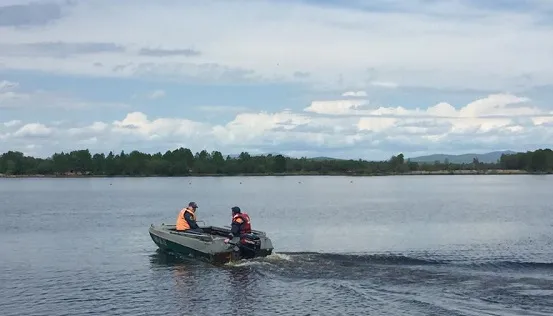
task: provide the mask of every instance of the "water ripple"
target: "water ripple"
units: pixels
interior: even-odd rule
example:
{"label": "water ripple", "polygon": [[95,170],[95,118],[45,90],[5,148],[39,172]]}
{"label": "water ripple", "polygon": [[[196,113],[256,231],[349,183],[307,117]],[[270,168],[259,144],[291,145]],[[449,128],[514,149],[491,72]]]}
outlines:
{"label": "water ripple", "polygon": [[[531,177],[462,177],[389,177],[358,178],[352,183],[341,177],[303,177],[301,186],[292,178],[89,179],[65,181],[58,179],[0,180],[0,303],[2,316],[43,315],[285,315],[553,315],[553,217],[549,186]],[[256,228],[269,231],[278,253],[263,259],[216,266],[158,251],[146,232],[150,223],[172,222],[179,208],[190,199],[201,203],[200,217],[216,225],[228,225],[228,206],[239,204],[251,214]],[[330,211],[344,227],[337,229],[329,220]]]}

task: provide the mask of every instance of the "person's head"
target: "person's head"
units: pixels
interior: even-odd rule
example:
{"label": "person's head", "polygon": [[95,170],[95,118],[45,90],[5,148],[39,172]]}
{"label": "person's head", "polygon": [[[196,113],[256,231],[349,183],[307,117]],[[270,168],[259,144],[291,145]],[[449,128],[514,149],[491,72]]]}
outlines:
{"label": "person's head", "polygon": [[195,212],[198,207],[198,205],[194,202],[190,202],[188,205],[188,207],[194,210]]}
{"label": "person's head", "polygon": [[234,215],[238,213],[241,213],[241,211],[239,207],[237,206],[235,206],[231,208],[232,214]]}

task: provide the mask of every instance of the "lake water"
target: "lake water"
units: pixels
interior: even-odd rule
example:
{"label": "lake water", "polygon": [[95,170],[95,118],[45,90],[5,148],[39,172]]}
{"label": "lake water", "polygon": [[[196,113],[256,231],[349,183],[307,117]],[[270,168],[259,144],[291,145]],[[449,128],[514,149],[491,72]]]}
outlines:
{"label": "lake water", "polygon": [[[0,179],[0,315],[281,315],[553,315],[553,176],[467,176],[327,177],[130,178],[98,179]],[[273,240],[277,253],[269,258],[221,267],[169,255],[159,252],[147,233],[151,223],[173,223],[180,208],[193,200],[199,204],[198,217],[210,225],[230,225],[230,207],[237,205],[251,215],[254,229],[265,230]]]}

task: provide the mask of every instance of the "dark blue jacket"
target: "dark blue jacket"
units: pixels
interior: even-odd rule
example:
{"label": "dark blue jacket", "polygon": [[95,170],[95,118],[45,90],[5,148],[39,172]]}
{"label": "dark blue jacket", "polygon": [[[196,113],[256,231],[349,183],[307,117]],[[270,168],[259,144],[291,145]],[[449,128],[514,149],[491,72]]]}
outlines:
{"label": "dark blue jacket", "polygon": [[241,225],[242,227],[243,223],[241,224],[234,221],[232,221],[231,226],[231,231],[230,235],[233,237],[240,237]]}
{"label": "dark blue jacket", "polygon": [[195,220],[192,218],[190,213],[186,212],[185,211],[184,217],[188,224],[189,224],[191,230],[192,229],[198,229],[199,227]]}

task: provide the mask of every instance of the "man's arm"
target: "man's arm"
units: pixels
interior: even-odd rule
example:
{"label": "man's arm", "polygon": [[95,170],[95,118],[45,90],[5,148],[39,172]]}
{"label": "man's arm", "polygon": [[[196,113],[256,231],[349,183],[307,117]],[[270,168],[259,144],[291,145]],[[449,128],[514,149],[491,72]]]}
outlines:
{"label": "man's arm", "polygon": [[240,218],[235,219],[237,220],[232,221],[231,228],[231,235],[234,237],[239,237],[240,235],[240,229],[243,222],[244,221]]}
{"label": "man's arm", "polygon": [[191,229],[198,229],[199,227],[198,225],[194,219],[193,220],[191,216],[187,211],[184,216],[185,219],[188,223]]}

